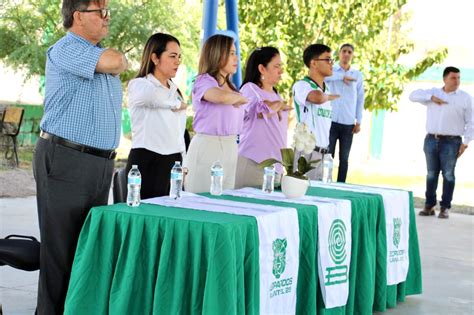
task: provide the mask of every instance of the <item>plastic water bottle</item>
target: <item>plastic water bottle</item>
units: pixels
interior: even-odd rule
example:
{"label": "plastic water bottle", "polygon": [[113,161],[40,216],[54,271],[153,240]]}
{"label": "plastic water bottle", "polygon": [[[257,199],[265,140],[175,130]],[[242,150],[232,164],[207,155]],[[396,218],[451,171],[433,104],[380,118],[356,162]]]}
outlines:
{"label": "plastic water bottle", "polygon": [[140,195],[141,183],[141,175],[138,169],[137,165],[132,165],[132,167],[129,172],[128,174],[127,189],[128,187],[127,198],[127,202],[128,206],[134,207],[138,207],[140,204],[141,199]]}
{"label": "plastic water bottle", "polygon": [[333,162],[333,160],[331,154],[326,154],[324,155],[323,166],[323,182],[326,183],[332,183]]}
{"label": "plastic water bottle", "polygon": [[170,188],[169,197],[173,199],[179,199],[181,196],[182,187],[183,183],[183,170],[180,161],[175,161],[175,163],[171,171],[170,180]]}
{"label": "plastic water bottle", "polygon": [[211,179],[210,194],[213,195],[221,195],[223,191],[223,177],[224,173],[223,168],[220,162],[221,161],[216,161],[212,164],[211,169]]}
{"label": "plastic water bottle", "polygon": [[273,165],[264,168],[263,182],[262,187],[262,191],[268,193],[272,193],[274,190],[275,172],[275,168]]}

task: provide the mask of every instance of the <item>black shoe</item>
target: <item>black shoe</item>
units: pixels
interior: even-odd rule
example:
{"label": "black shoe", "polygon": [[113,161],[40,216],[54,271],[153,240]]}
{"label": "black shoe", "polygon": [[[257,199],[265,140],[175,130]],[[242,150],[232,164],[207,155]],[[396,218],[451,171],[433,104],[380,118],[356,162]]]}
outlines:
{"label": "black shoe", "polygon": [[443,219],[445,219],[449,218],[449,210],[447,208],[443,207],[440,208],[440,214],[439,212],[438,218]]}
{"label": "black shoe", "polygon": [[425,205],[424,209],[419,212],[419,215],[422,216],[428,216],[435,215],[435,212],[434,207],[426,207]]}

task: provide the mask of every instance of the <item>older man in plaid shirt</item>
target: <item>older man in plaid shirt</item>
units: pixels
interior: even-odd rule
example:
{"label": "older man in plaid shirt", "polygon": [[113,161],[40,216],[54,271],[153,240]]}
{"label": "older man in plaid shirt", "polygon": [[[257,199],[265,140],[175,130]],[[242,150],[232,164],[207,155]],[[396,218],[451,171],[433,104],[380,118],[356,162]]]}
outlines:
{"label": "older man in plaid shirt", "polygon": [[34,171],[37,187],[37,198],[41,240],[39,287],[37,314],[62,314],[78,237],[85,219],[91,207],[107,204],[114,164],[115,150],[118,146],[120,137],[122,90],[118,75],[127,69],[127,60],[122,53],[113,49],[101,48],[100,41],[107,35],[110,19],[110,11],[107,7],[109,0],[64,0],[62,5],[63,25],[68,31],[66,35],[48,49],[46,65],[46,87],[44,113],[41,123],[41,133],[35,148],[34,163]]}

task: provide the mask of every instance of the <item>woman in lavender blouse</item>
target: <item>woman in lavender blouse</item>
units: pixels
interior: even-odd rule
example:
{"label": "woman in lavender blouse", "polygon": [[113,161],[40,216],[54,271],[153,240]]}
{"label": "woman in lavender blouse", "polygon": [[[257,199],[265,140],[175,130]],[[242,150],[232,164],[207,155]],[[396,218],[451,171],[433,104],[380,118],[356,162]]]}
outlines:
{"label": "woman in lavender blouse", "polygon": [[[271,157],[281,161],[281,154],[280,149],[287,147],[287,131],[289,106],[282,99],[274,86],[280,81],[282,73],[282,63],[279,52],[275,47],[261,47],[252,52],[247,62],[243,84],[240,91],[250,101],[245,108],[244,121],[239,143],[236,183],[235,188],[251,186],[261,186],[263,181],[263,171],[257,164]],[[283,172],[282,165],[278,164],[276,168],[278,182]]]}
{"label": "woman in lavender blouse", "polygon": [[196,134],[192,139],[183,165],[189,170],[185,182],[185,190],[192,193],[209,192],[210,188],[210,170],[213,163],[219,159],[224,170],[223,189],[234,189],[237,158],[237,136],[241,130],[244,115],[242,105],[247,103],[247,99],[240,94],[230,80],[230,76],[237,71],[238,58],[233,38],[223,35],[213,35],[205,43],[201,52],[198,75],[195,81],[192,92],[192,101],[195,114],[193,124],[193,128]]}

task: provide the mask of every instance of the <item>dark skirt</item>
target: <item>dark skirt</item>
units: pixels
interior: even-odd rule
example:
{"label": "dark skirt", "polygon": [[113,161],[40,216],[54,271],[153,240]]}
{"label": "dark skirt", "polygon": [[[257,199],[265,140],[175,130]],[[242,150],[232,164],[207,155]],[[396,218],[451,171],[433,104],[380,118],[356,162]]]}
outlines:
{"label": "dark skirt", "polygon": [[170,172],[176,161],[182,162],[182,157],[181,153],[176,153],[168,155],[163,155],[141,148],[131,149],[128,159],[126,170],[127,175],[133,164],[137,165],[142,177],[141,195],[141,199],[145,199],[155,197],[164,196],[169,194],[170,184]]}

